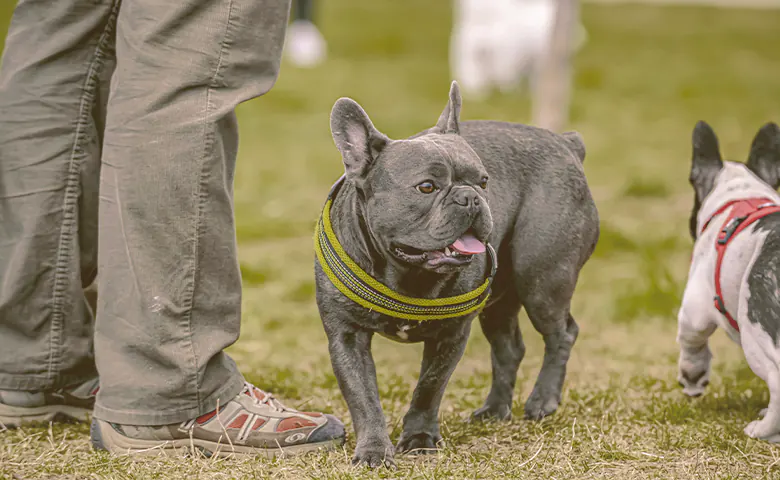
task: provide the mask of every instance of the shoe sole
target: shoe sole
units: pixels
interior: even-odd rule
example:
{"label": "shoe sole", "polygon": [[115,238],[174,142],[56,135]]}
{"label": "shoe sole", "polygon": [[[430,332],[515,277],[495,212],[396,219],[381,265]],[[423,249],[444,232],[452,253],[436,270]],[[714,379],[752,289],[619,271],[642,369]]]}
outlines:
{"label": "shoe sole", "polygon": [[64,405],[49,405],[29,408],[17,407],[0,404],[0,425],[8,429],[18,428],[24,425],[55,422],[56,423],[66,423],[89,422],[92,411],[84,408]]}
{"label": "shoe sole", "polygon": [[316,443],[311,443],[270,449],[241,445],[221,443],[193,438],[178,439],[165,441],[157,440],[145,440],[133,439],[121,434],[109,425],[101,421],[93,421],[91,428],[92,447],[97,450],[104,450],[117,455],[147,456],[175,452],[187,453],[197,451],[207,457],[252,457],[263,456],[270,459],[283,455],[297,455],[319,451],[332,451],[342,446],[345,441],[344,437]]}

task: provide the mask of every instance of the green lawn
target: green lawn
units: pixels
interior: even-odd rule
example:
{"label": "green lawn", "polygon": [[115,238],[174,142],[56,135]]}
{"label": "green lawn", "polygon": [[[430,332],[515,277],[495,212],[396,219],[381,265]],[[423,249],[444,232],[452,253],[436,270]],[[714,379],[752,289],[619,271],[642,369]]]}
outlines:
{"label": "green lawn", "polygon": [[[523,314],[520,320],[528,348],[518,381],[515,420],[507,424],[474,425],[465,422],[487,393],[490,375],[489,348],[476,324],[467,352],[450,384],[442,406],[442,430],[448,447],[436,457],[399,459],[397,472],[371,472],[349,466],[355,441],[348,413],[329,364],[326,342],[314,303],[312,229],[328,189],[343,169],[330,137],[327,114],[339,96],[351,96],[363,104],[378,128],[392,137],[404,137],[433,124],[445,104],[449,82],[447,59],[451,1],[437,0],[328,0],[321,5],[323,31],[329,42],[330,60],[315,70],[298,70],[286,64],[272,93],[240,107],[242,139],[235,193],[241,261],[245,284],[243,334],[231,351],[250,379],[294,405],[334,412],[346,420],[350,436],[345,452],[275,461],[199,460],[164,459],[139,462],[89,452],[86,426],[35,428],[0,434],[0,478],[239,478],[270,476],[277,478],[616,478],[779,478],[780,449],[744,437],[742,429],[768,401],[768,389],[748,368],[740,350],[720,332],[713,337],[714,373],[707,395],[691,402],[676,385],[676,311],[685,281],[691,246],[686,223],[693,195],[687,183],[691,131],[696,121],[704,118],[716,128],[725,156],[744,161],[754,132],[767,120],[780,121],[780,12],[643,6],[583,5],[582,16],[590,38],[576,60],[576,82],[570,127],[583,133],[588,151],[585,167],[602,218],[602,235],[596,253],[582,274],[572,310],[582,329],[571,358],[563,403],[557,414],[538,423],[522,420],[522,407],[540,367],[544,345]],[[382,402],[395,440],[419,370],[420,346],[399,345],[379,337],[374,345]],[[464,99],[463,118],[529,122],[529,101],[520,93],[478,103]],[[0,20],[10,13],[8,2],[0,7]]]}

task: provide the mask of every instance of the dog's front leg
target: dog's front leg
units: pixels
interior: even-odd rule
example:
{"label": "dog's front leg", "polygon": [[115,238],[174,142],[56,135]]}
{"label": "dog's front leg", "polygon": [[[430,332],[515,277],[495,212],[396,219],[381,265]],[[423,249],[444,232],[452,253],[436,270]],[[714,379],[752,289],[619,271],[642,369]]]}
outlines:
{"label": "dog's front leg", "polygon": [[705,295],[692,293],[686,289],[683,302],[678,314],[678,330],[677,341],[680,347],[680,352],[678,364],[678,380],[686,395],[694,397],[703,395],[705,387],[709,384],[710,368],[712,355],[708,346],[708,340],[717,327],[717,323],[711,318],[710,305],[704,305],[701,299],[708,297]]}
{"label": "dog's front leg", "polygon": [[384,465],[390,467],[394,466],[394,449],[385,427],[385,420],[379,397],[375,366],[371,352],[372,332],[351,328],[340,324],[337,328],[326,328],[332,365],[340,388],[348,405],[357,437],[356,449],[352,460],[353,464],[364,464],[374,468]]}
{"label": "dog's front leg", "polygon": [[446,320],[452,322],[459,322],[446,331],[437,333],[437,338],[425,340],[420,378],[414,392],[410,407],[403,421],[403,431],[396,448],[400,452],[431,453],[437,449],[442,439],[439,429],[438,412],[444,392],[449,380],[465,350],[472,322],[470,318],[468,321]]}

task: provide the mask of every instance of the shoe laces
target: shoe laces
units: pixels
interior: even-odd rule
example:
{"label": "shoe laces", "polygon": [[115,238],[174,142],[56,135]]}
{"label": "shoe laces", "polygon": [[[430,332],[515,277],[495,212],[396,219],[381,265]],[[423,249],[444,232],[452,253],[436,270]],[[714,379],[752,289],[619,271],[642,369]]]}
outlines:
{"label": "shoe laces", "polygon": [[[290,410],[285,406],[271,394],[260,389],[249,382],[245,382],[242,394],[248,394],[253,400],[256,405],[265,405],[277,412],[284,412]],[[263,394],[263,399],[261,400],[254,395],[254,391],[257,391]]]}

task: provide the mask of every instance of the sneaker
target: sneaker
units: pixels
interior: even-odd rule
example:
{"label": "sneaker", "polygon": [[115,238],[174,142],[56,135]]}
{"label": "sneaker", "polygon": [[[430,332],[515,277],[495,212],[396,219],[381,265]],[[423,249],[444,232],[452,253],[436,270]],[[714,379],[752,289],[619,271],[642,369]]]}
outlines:
{"label": "sneaker", "polygon": [[225,404],[213,411],[182,423],[160,426],[135,426],[114,424],[93,418],[91,436],[93,448],[119,454],[132,454],[155,453],[166,450],[182,449],[199,451],[208,457],[233,455],[246,456],[262,455],[271,458],[279,454],[295,454],[323,449],[332,450],[344,444],[345,432],[343,423],[332,415],[308,412],[300,412],[284,406],[271,395],[246,382],[241,393]]}
{"label": "sneaker", "polygon": [[56,390],[35,392],[8,390],[0,390],[0,428],[17,428],[26,424],[42,422],[62,422],[89,421],[95,401],[95,396],[99,389],[99,381],[97,377],[72,387]]}

